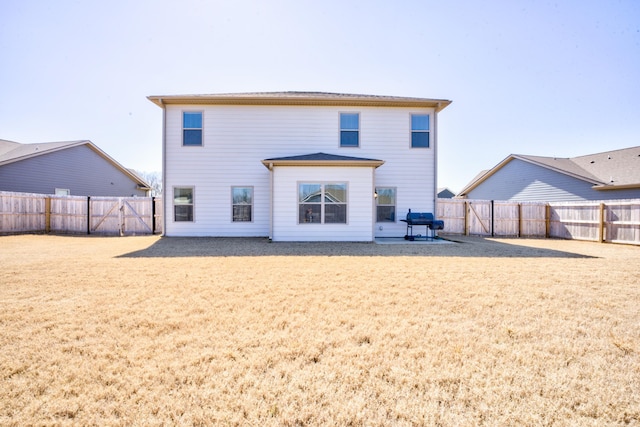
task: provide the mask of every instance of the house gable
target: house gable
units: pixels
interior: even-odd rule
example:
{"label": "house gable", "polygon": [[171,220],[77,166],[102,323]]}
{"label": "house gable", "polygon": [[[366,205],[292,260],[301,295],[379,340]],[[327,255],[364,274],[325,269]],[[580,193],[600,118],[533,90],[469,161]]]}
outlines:
{"label": "house gable", "polygon": [[90,142],[84,141],[59,142],[32,144],[22,144],[14,143],[13,149],[4,151],[0,156],[0,176],[1,190],[8,191],[54,194],[57,189],[67,189],[71,195],[112,196],[145,196],[149,185],[132,172],[124,168]]}
{"label": "house gable", "polygon": [[533,201],[537,200],[554,201],[584,200],[594,190],[591,190],[592,184],[584,181],[533,163],[514,158],[488,176],[483,178],[482,182],[471,190],[465,192],[466,198],[488,200],[506,200]]}
{"label": "house gable", "polygon": [[538,200],[553,201],[608,200],[640,197],[640,146],[632,148],[573,158],[559,158],[519,155],[511,155],[490,170],[479,175],[461,191],[458,197],[500,200]]}

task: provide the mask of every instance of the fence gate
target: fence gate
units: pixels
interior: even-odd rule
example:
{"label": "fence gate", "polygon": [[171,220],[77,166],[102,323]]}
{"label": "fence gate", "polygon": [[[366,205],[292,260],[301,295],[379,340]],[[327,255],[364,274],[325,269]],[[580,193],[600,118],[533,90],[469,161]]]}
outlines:
{"label": "fence gate", "polygon": [[468,201],[467,206],[467,214],[466,235],[491,235],[492,231],[491,229],[492,225],[492,207],[490,201],[477,201]]}
{"label": "fence gate", "polygon": [[91,197],[89,205],[90,207],[90,226],[89,233],[94,234],[128,235],[145,234],[153,234],[153,204],[149,202],[149,198],[140,198],[130,197],[124,198],[102,197]]}

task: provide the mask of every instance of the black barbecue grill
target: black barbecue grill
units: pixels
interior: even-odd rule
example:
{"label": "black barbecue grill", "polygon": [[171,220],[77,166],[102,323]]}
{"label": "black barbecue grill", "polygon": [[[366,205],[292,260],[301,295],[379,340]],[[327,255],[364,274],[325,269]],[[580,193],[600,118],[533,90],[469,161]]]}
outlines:
{"label": "black barbecue grill", "polygon": [[417,238],[423,237],[420,234],[416,235],[413,234],[413,226],[426,226],[425,239],[429,239],[433,240],[435,236],[435,231],[444,229],[444,221],[440,220],[435,220],[432,213],[419,213],[411,212],[410,208],[405,219],[400,220],[407,223],[407,233],[404,237],[405,240],[413,241]]}

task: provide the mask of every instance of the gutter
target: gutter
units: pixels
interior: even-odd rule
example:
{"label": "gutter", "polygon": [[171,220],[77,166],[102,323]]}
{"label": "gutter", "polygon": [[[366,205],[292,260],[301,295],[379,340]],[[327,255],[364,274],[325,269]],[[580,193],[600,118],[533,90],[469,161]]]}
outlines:
{"label": "gutter", "polygon": [[640,189],[640,183],[635,183],[635,184],[613,185],[602,185],[600,184],[592,186],[591,188],[598,191],[623,190],[621,189]]}
{"label": "gutter", "polygon": [[274,176],[273,163],[269,163],[267,166],[270,172],[270,189],[269,212],[269,234],[268,238],[269,242],[272,242],[273,236],[273,220],[274,214],[273,216],[274,193],[273,194],[274,188]]}
{"label": "gutter", "polygon": [[437,107],[433,114],[434,120],[434,128],[435,132],[433,134],[434,138],[433,145],[433,162],[434,178],[433,197],[432,201],[433,203],[433,207],[434,219],[436,219],[437,205],[437,197],[438,193],[437,189],[438,187],[437,183],[438,171],[438,137],[437,139],[438,131],[438,121],[437,123],[438,110],[440,110],[440,104],[438,104],[438,109]]}

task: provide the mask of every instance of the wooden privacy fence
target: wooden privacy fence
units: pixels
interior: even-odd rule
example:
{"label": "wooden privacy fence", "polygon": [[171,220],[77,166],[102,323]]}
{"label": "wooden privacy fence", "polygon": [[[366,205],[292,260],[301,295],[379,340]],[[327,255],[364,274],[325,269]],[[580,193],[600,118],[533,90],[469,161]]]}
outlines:
{"label": "wooden privacy fence", "polygon": [[162,199],[153,197],[105,197],[59,196],[24,193],[0,192],[0,233],[7,234],[30,233],[36,232],[74,234],[125,235],[158,234],[162,233]]}
{"label": "wooden privacy fence", "polygon": [[488,236],[547,237],[617,243],[640,244],[640,199],[631,200],[571,202],[521,202],[454,199],[438,199],[436,215],[438,219],[444,220],[445,225],[443,233]]}

